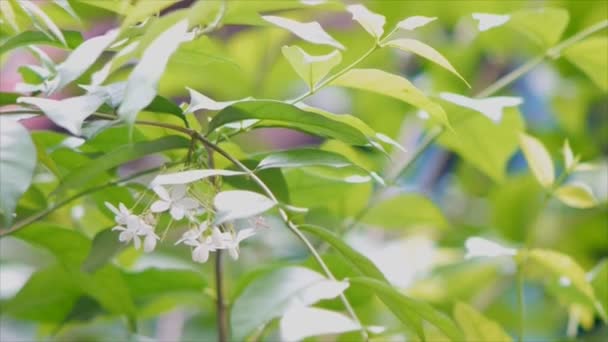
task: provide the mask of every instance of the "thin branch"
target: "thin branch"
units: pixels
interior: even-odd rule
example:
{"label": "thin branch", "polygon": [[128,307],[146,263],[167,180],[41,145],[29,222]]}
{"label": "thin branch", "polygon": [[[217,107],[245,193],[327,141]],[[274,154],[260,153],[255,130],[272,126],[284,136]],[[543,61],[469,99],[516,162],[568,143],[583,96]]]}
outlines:
{"label": "thin branch", "polygon": [[335,80],[359,64],[374,52],[381,47],[377,42],[372,47],[356,60],[344,68],[320,82],[316,87],[312,87],[309,91],[294,99],[289,102],[294,104],[299,102],[311,96],[321,89]]}
{"label": "thin branch", "polygon": [[[54,205],[44,210],[27,217],[17,222],[7,230],[0,230],[0,236],[5,236],[25,227],[45,217],[73,201],[79,198],[87,195],[128,181],[147,174],[159,171],[167,165],[142,171],[115,181],[84,190],[58,202]],[[176,164],[175,162],[170,165]]]}

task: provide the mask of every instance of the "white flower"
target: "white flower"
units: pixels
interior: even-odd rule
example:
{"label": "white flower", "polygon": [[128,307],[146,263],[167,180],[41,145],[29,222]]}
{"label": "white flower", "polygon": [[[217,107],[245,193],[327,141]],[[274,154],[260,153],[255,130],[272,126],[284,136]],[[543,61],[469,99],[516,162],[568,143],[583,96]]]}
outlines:
{"label": "white flower", "polygon": [[126,225],[127,223],[127,218],[131,215],[133,215],[131,213],[126,207],[123,203],[119,203],[119,207],[118,209],[110,203],[108,202],[104,202],[105,206],[115,214],[115,222],[120,225]]}
{"label": "white flower", "polygon": [[154,232],[154,227],[150,225],[143,219],[138,216],[130,214],[125,220],[126,222],[126,228],[120,225],[113,228],[112,230],[122,231],[119,236],[119,241],[128,243],[132,240],[136,249],[140,248],[142,243],[140,237],[143,236],[144,238],[143,244],[145,253],[153,251],[159,238]]}
{"label": "white flower", "polygon": [[175,243],[176,245],[182,243],[191,246],[196,246],[197,244],[197,240],[201,237],[202,233],[206,231],[208,227],[206,223],[202,223],[199,227],[193,228],[185,232],[179,240]]}
{"label": "white flower", "polygon": [[210,245],[207,241],[203,242],[199,241],[197,246],[193,249],[192,253],[192,257],[193,261],[201,263],[205,263],[208,259],[209,257],[209,253],[212,249]]}
{"label": "white flower", "polygon": [[141,245],[141,241],[138,235],[140,227],[140,218],[134,215],[130,215],[125,218],[126,228],[122,224],[111,229],[114,230],[121,231],[119,237],[119,241],[122,242],[128,243],[133,240],[135,248],[139,249]]}
{"label": "white flower", "polygon": [[225,249],[227,249],[231,257],[235,260],[237,260],[239,256],[239,246],[240,242],[256,234],[258,230],[257,228],[247,228],[239,231],[235,237],[230,233],[222,233],[223,237],[223,244]]}
{"label": "white flower", "polygon": [[170,193],[162,186],[158,185],[153,188],[153,191],[158,195],[160,199],[154,202],[151,206],[151,211],[157,213],[169,210],[172,217],[176,220],[181,220],[189,212],[199,207],[198,203],[195,199],[186,196],[186,185],[176,185],[172,187]]}

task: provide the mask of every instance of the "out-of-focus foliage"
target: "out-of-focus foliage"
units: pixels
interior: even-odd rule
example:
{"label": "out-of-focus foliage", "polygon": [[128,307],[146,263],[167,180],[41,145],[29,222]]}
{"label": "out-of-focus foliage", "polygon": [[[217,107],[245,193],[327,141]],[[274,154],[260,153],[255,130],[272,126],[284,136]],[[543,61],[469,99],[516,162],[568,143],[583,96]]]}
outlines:
{"label": "out-of-focus foliage", "polygon": [[604,1],[456,1],[218,0],[179,1],[167,0],[0,0],[0,340],[118,341],[264,340],[358,340],[467,341],[561,340],[603,341],[608,334],[608,80],[608,4]]}

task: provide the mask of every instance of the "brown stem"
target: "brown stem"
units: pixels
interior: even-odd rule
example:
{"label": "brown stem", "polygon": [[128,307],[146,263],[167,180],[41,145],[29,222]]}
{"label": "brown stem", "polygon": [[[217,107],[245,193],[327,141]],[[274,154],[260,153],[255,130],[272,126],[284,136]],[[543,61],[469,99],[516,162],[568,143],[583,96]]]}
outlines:
{"label": "brown stem", "polygon": [[227,307],[224,296],[223,267],[223,259],[221,250],[217,250],[215,254],[215,270],[216,298],[217,323],[218,335],[218,342],[227,342],[229,338],[228,314]]}

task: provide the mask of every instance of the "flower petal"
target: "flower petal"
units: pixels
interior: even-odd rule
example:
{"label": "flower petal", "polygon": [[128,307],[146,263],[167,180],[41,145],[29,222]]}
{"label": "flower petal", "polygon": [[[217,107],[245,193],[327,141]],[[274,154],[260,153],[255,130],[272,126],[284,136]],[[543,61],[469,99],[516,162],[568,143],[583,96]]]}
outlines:
{"label": "flower petal", "polygon": [[183,198],[185,196],[187,188],[186,185],[178,184],[179,185],[175,185],[171,188],[171,192],[170,196],[173,201],[176,201]]}
{"label": "flower petal", "polygon": [[150,208],[151,211],[156,213],[163,212],[169,209],[170,205],[170,203],[166,201],[162,200],[158,200],[153,203]]}
{"label": "flower petal", "polygon": [[229,253],[232,259],[234,260],[238,260],[239,254],[238,246],[235,246],[228,248]]}
{"label": "flower petal", "polygon": [[154,187],[153,190],[159,197],[160,198],[166,201],[170,201],[171,198],[168,192],[163,186],[158,185]]}
{"label": "flower petal", "polygon": [[135,249],[139,250],[141,246],[141,238],[140,240],[139,236],[135,235],[136,236],[133,236],[134,245]]}
{"label": "flower petal", "polygon": [[108,202],[104,202],[105,206],[116,215],[120,215],[120,211],[114,206],[110,203]]}
{"label": "flower petal", "polygon": [[172,206],[170,210],[170,213],[173,218],[174,219],[179,221],[180,220],[184,218],[185,212],[181,207],[173,206]]}
{"label": "flower petal", "polygon": [[191,210],[196,208],[199,206],[199,202],[192,198],[188,197],[184,197],[176,202],[175,205],[180,207],[186,210]]}
{"label": "flower petal", "polygon": [[149,252],[153,251],[156,245],[157,241],[157,240],[156,236],[152,233],[153,234],[148,234],[144,239],[144,252]]}
{"label": "flower petal", "polygon": [[237,244],[241,242],[241,241],[250,237],[256,234],[258,230],[254,228],[244,228],[246,229],[242,229],[237,233],[236,242]]}
{"label": "flower petal", "polygon": [[205,244],[199,244],[192,252],[192,257],[193,261],[203,263],[207,261],[209,256],[209,250]]}

